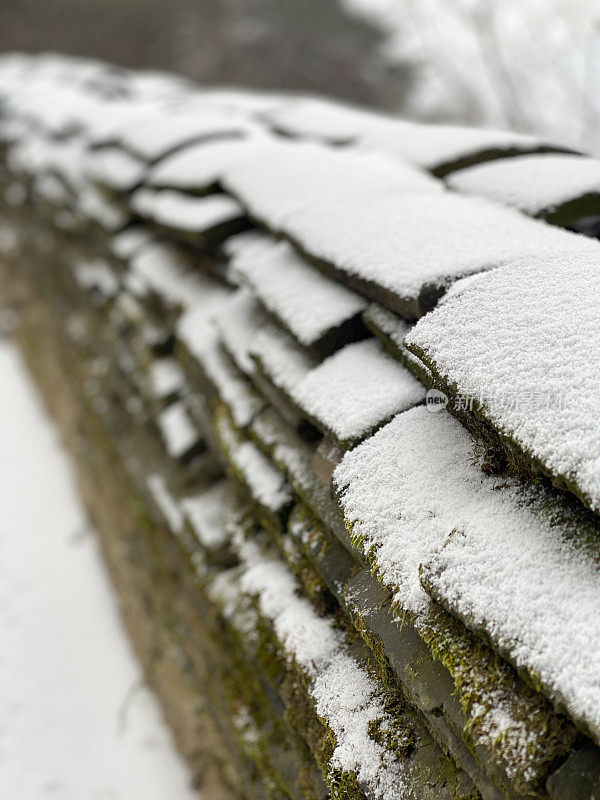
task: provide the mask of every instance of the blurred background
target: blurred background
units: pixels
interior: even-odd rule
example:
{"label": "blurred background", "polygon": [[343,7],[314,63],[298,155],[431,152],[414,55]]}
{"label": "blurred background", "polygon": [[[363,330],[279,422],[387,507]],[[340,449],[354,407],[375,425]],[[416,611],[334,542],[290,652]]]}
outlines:
{"label": "blurred background", "polygon": [[600,112],[597,88],[600,82],[600,8],[590,0],[167,0],[2,0],[0,7],[0,50],[54,50],[105,59],[122,65],[173,70],[202,83],[317,92],[399,112],[412,118],[463,122],[537,132],[596,153],[600,152]]}

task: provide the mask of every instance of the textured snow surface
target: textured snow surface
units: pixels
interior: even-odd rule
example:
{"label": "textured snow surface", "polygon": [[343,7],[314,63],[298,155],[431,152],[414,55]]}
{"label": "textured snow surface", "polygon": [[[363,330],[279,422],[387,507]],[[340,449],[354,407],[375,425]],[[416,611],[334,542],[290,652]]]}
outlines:
{"label": "textured snow surface", "polygon": [[271,381],[275,385],[290,397],[294,395],[298,386],[310,370],[317,366],[318,362],[311,354],[298,345],[292,337],[274,324],[267,324],[257,335],[251,344],[250,355],[260,364],[261,368]]}
{"label": "textured snow surface", "polygon": [[231,263],[234,270],[245,280],[269,311],[306,347],[313,345],[330,331],[356,316],[366,308],[366,301],[360,296],[324,276],[302,258],[288,242],[279,242],[257,233],[249,233],[234,237],[240,241],[230,244],[232,256]]}
{"label": "textured snow surface", "polygon": [[391,119],[385,124],[379,124],[366,131],[360,140],[365,147],[398,157],[427,169],[434,169],[466,157],[471,157],[493,150],[506,151],[514,150],[526,153],[548,144],[543,140],[535,137],[508,131],[435,124],[423,124],[397,119]]}
{"label": "textured snow surface", "polygon": [[332,762],[347,772],[355,772],[359,781],[370,788],[374,796],[380,800],[404,797],[406,767],[369,736],[369,723],[390,720],[384,709],[381,687],[367,674],[350,654],[342,636],[329,619],[317,615],[310,603],[299,595],[296,581],[283,562],[264,557],[254,543],[246,541],[239,548],[246,568],[241,579],[242,590],[257,596],[262,614],[272,621],[278,638],[287,652],[310,678],[309,689],[318,714],[326,720],[337,738]]}
{"label": "textured snow surface", "polygon": [[75,279],[82,288],[89,290],[96,289],[106,297],[111,297],[117,294],[119,289],[119,283],[117,278],[109,263],[102,259],[95,259],[91,261],[82,261],[75,265],[74,270]]}
{"label": "textured snow surface", "polygon": [[[478,490],[488,480],[478,468],[468,469],[473,453],[472,441],[464,428],[445,412],[431,413],[422,406],[400,414],[373,436],[345,456],[334,472],[334,482],[340,494],[345,518],[353,523],[353,533],[364,540],[363,550],[366,555],[373,545],[382,580],[395,594],[395,598],[403,608],[416,613],[427,610],[430,600],[419,583],[419,566],[429,552],[442,544],[456,525],[468,520],[473,511],[473,503],[464,502],[478,497]],[[483,491],[480,496],[485,506],[486,495]]]}
{"label": "textured snow surface", "polygon": [[366,211],[382,197],[394,193],[408,192],[443,193],[443,184],[415,168],[376,154],[363,154],[352,150],[336,149],[312,143],[289,143],[274,141],[256,143],[248,148],[248,157],[224,171],[223,185],[240,199],[252,214],[278,230],[283,228],[285,220],[298,211],[318,204],[329,211],[321,218],[322,227],[330,224],[329,216],[339,214],[349,196],[361,198]]}
{"label": "textured snow surface", "polygon": [[205,108],[188,111],[171,112],[161,109],[147,115],[136,118],[131,125],[121,131],[119,137],[121,145],[136,155],[148,161],[152,161],[194,141],[205,139],[239,136],[243,134],[244,124],[241,120],[216,113],[210,113]]}
{"label": "textured snow surface", "polygon": [[495,201],[514,207],[531,214],[549,211],[564,203],[589,193],[600,194],[600,161],[582,156],[563,154],[538,154],[509,159],[503,159],[461,170],[448,178],[448,184],[457,191],[484,196]]}
{"label": "textured snow surface", "polygon": [[363,536],[365,554],[372,546],[382,580],[391,588],[402,608],[417,613],[426,611],[430,601],[419,581],[419,567],[425,562],[429,565],[425,571],[446,603],[472,627],[484,629],[496,646],[519,667],[539,676],[550,698],[562,700],[575,719],[584,719],[596,732],[600,731],[600,656],[597,645],[600,628],[600,553],[598,523],[585,523],[583,511],[574,514],[558,495],[536,485],[525,486],[510,478],[486,476],[475,462],[472,439],[466,430],[447,412],[432,413],[421,407],[400,415],[367,441],[345,456],[334,475],[346,519],[354,523],[353,533]]}
{"label": "textured snow surface", "polygon": [[487,129],[476,129],[458,126],[429,125],[411,122],[340,103],[309,97],[295,100],[278,106],[264,115],[264,119],[277,129],[290,136],[336,143],[353,142],[364,147],[429,169],[489,150],[501,150],[514,149],[525,152],[534,150],[545,143],[540,139],[512,132]]}
{"label": "textured snow surface", "polygon": [[178,459],[185,455],[199,439],[198,434],[191,422],[183,402],[179,401],[171,405],[159,415],[158,421],[168,454],[173,458]]}
{"label": "textured snow surface", "polygon": [[221,399],[228,407],[237,426],[242,428],[247,427],[264,406],[264,401],[254,392],[223,350],[215,326],[203,307],[183,315],[177,324],[177,336],[196,360],[207,378],[214,387]]}
{"label": "textured snow surface", "polygon": [[200,494],[181,500],[181,507],[199,541],[206,548],[216,548],[224,544],[227,538],[224,526],[224,522],[234,504],[236,495],[231,482],[225,479],[217,482]]}
{"label": "textured snow surface", "polygon": [[250,490],[253,498],[272,512],[277,513],[292,500],[291,492],[281,473],[267,456],[251,441],[242,437],[228,423],[225,419],[221,418],[218,423],[218,432],[227,450],[227,456]]}
{"label": "textured snow surface", "polygon": [[177,360],[173,358],[161,358],[153,361],[149,369],[149,376],[154,396],[158,398],[166,398],[182,390],[185,381],[183,372]]}
{"label": "textured snow surface", "polygon": [[132,197],[131,206],[139,215],[160,225],[178,230],[202,233],[224,223],[243,217],[244,212],[239,203],[232,198],[224,195],[214,195],[206,197],[197,197],[171,190],[155,191],[140,188]]}
{"label": "textured snow surface", "polygon": [[111,201],[99,190],[90,184],[82,188],[76,200],[77,211],[85,218],[96,223],[110,233],[115,233],[125,226],[129,219],[129,212],[119,205]]}
{"label": "textured snow surface", "polygon": [[215,317],[215,326],[225,349],[238,367],[245,375],[252,375],[256,366],[250,356],[250,350],[253,342],[267,323],[264,311],[252,293],[247,288],[241,288],[236,291],[223,303]]}
{"label": "textured snow surface", "polygon": [[458,392],[482,402],[485,416],[495,428],[511,437],[524,451],[533,454],[548,471],[575,484],[594,510],[600,510],[600,364],[596,355],[600,352],[600,259],[586,252],[579,255],[533,258],[506,269],[494,271],[457,284],[442,304],[418,323],[407,337],[407,343],[422,348],[444,380],[457,387]]}
{"label": "textured snow surface", "polygon": [[189,788],[189,776],[172,743],[154,697],[144,686],[142,675],[119,617],[118,607],[98,549],[96,537],[81,506],[71,469],[13,346],[0,346],[0,373],[3,389],[0,398],[0,454],[3,466],[0,488],[3,522],[0,534],[0,713],[3,728],[0,743],[0,784],[3,796],[28,800],[55,797],[65,800],[88,798],[119,800],[190,800],[199,796]]}
{"label": "textured snow surface", "polygon": [[386,355],[379,341],[375,338],[347,345],[308,373],[294,391],[293,397],[298,406],[320,426],[332,432],[339,441],[350,444],[356,443],[397,413],[423,401],[425,396],[425,388],[400,364]]}
{"label": "textured snow surface", "polygon": [[149,228],[140,225],[127,228],[113,237],[110,246],[111,252],[120,259],[127,260],[133,256],[136,251],[150,242],[155,237],[155,233]]}
{"label": "textured snow surface", "polygon": [[414,323],[408,321],[376,303],[370,303],[363,316],[364,321],[372,330],[377,335],[389,341],[394,356],[399,358],[403,363],[416,365],[421,370],[428,370],[405,346],[404,342],[407,335]]}
{"label": "textured snow surface", "polygon": [[140,183],[146,170],[146,165],[135,157],[115,147],[106,147],[88,154],[86,169],[88,177],[100,184],[119,192],[129,192]]}
{"label": "textured snow surface", "polygon": [[471,504],[472,515],[451,536],[444,547],[427,558],[423,574],[443,603],[473,628],[485,631],[495,646],[519,668],[528,671],[550,697],[576,721],[588,727],[596,739],[600,737],[600,652],[598,646],[600,631],[600,532],[597,523],[586,529],[582,519],[572,518],[542,492],[519,493],[518,488],[510,485],[500,491],[490,513],[477,513]]}
{"label": "textured snow surface", "polygon": [[385,117],[357,107],[315,97],[305,97],[285,102],[264,114],[263,119],[276,130],[288,136],[334,143],[344,143],[357,139],[360,133],[372,125],[380,123]]}
{"label": "textured snow surface", "polygon": [[[300,245],[305,252],[349,275],[385,288],[402,299],[416,299],[425,286],[445,287],[458,277],[506,264],[521,257],[573,250],[582,247],[597,248],[596,244],[582,237],[524,217],[519,213],[482,199],[462,197],[448,192],[422,190],[414,192],[415,186],[394,178],[394,168],[386,161],[379,162],[384,169],[368,171],[369,158],[336,151],[328,158],[337,158],[343,175],[336,178],[319,169],[319,158],[314,159],[314,169],[300,162],[312,162],[311,145],[305,145],[307,158],[289,159],[294,168],[286,168],[286,158],[259,158],[227,175],[226,183],[243,202],[251,214]],[[369,178],[358,169],[343,172],[343,155],[358,165],[363,157]]]}
{"label": "textured snow surface", "polygon": [[207,316],[221,304],[231,293],[224,286],[205,274],[190,269],[190,260],[185,253],[175,246],[165,243],[153,242],[134,253],[131,262],[132,273],[144,282],[168,304],[179,306],[185,310],[195,309]]}
{"label": "textured snow surface", "polygon": [[246,155],[249,139],[238,138],[221,141],[215,140],[189,146],[160,161],[150,172],[146,180],[149,186],[201,193],[213,188],[220,180],[224,170]]}

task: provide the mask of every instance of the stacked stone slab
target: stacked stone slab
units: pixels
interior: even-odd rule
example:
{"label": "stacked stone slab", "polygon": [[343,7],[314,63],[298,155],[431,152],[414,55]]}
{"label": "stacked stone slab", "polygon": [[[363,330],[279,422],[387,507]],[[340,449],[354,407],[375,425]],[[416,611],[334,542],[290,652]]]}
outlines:
{"label": "stacked stone slab", "polygon": [[[599,243],[573,230],[596,230],[596,162],[530,136],[415,124],[322,100],[198,88],[169,75],[131,72],[59,56],[12,56],[0,61],[0,243],[4,306],[18,312],[17,336],[74,459],[83,495],[99,534],[133,642],[205,797],[458,800],[591,799],[600,791],[598,664],[600,427],[593,406],[600,396],[597,360]],[[546,412],[511,401],[526,394],[530,375],[547,398],[563,391],[577,400]],[[545,175],[539,194],[527,175]],[[441,395],[449,409],[429,413]]]}

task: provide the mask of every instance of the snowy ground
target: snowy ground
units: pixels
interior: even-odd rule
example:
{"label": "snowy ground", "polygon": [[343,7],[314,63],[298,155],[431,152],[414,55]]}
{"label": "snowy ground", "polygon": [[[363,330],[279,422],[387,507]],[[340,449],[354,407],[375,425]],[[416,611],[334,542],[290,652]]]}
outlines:
{"label": "snowy ground", "polygon": [[142,684],[140,671],[127,641],[93,533],[88,528],[65,454],[13,344],[0,343],[0,797],[21,800],[189,800],[198,796],[189,788],[189,776],[172,743],[154,698]]}

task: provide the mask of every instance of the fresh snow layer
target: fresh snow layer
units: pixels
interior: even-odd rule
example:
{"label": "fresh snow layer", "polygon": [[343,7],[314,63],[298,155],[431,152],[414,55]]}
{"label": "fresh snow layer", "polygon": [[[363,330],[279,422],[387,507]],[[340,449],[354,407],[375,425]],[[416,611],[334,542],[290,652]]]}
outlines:
{"label": "fresh snow layer", "polygon": [[426,558],[421,577],[436,598],[473,628],[485,632],[494,644],[517,668],[528,672],[532,678],[574,721],[587,728],[598,741],[600,737],[600,651],[598,647],[600,632],[600,531],[597,524],[586,527],[583,515],[571,515],[543,491],[519,492],[519,487],[510,484],[496,494],[496,502],[485,513],[475,513],[461,524],[442,548]]}
{"label": "fresh snow layer", "polygon": [[600,577],[599,524],[582,510],[575,512],[557,493],[534,484],[526,485],[505,476],[487,477],[476,462],[471,436],[450,414],[418,408],[399,415],[377,434],[345,456],[333,475],[347,522],[352,522],[354,535],[362,537],[364,553],[371,551],[382,581],[389,586],[401,608],[419,615],[428,609],[430,601],[421,584],[419,574],[423,564],[425,581],[431,580],[437,596],[473,628],[484,630],[501,652],[540,683],[551,699],[560,701],[575,720],[583,721],[598,735],[600,731],[600,650]]}
{"label": "fresh snow layer", "polygon": [[434,169],[463,159],[482,155],[489,151],[514,151],[528,153],[548,144],[538,138],[513,132],[446,125],[415,123],[333,101],[310,97],[305,97],[283,103],[266,113],[263,117],[273,128],[289,136],[332,143],[353,143],[370,150],[401,159],[427,169]]}
{"label": "fresh snow layer", "polygon": [[178,338],[197,362],[206,377],[230,412],[236,425],[240,428],[245,428],[264,407],[264,402],[248,383],[224,351],[220,343],[219,337],[211,318],[202,307],[194,311],[185,313],[178,322],[176,332]]}
{"label": "fresh snow layer", "polygon": [[248,147],[248,156],[224,171],[223,185],[242,201],[251,214],[277,230],[282,229],[287,218],[295,213],[316,205],[325,206],[330,210],[321,218],[321,225],[326,228],[332,221],[329,217],[340,213],[348,197],[361,198],[365,211],[386,195],[404,192],[423,192],[427,194],[443,194],[443,184],[415,168],[376,154],[363,154],[345,149],[335,149],[312,143],[295,143],[269,141],[256,143]]}
{"label": "fresh snow layer", "polygon": [[421,349],[444,381],[462,395],[474,399],[491,425],[510,438],[526,453],[532,455],[545,470],[560,481],[565,481],[596,511],[600,510],[600,365],[596,356],[600,351],[600,257],[585,252],[578,255],[530,258],[506,269],[495,271],[460,282],[437,309],[417,323],[406,339],[408,347]]}
{"label": "fresh snow layer", "polygon": [[4,465],[0,490],[3,520],[0,542],[0,636],[2,656],[0,663],[0,710],[3,730],[0,739],[0,783],[3,795],[29,800],[55,796],[65,800],[96,798],[139,800],[196,799],[198,795],[189,788],[190,777],[175,751],[156,702],[143,683],[143,677],[119,619],[116,601],[103,567],[96,540],[79,500],[67,460],[26,375],[21,359],[11,345],[0,346],[0,374],[2,378],[0,454]]}
{"label": "fresh snow layer", "polygon": [[547,142],[539,138],[514,132],[489,129],[447,125],[417,123],[398,119],[391,119],[386,122],[372,126],[361,135],[361,144],[368,149],[383,152],[390,156],[398,157],[423,168],[434,170],[438,168],[450,165],[462,159],[485,159],[487,152],[526,153],[547,146]]}
{"label": "fresh snow layer", "polygon": [[196,141],[239,136],[243,135],[245,124],[239,119],[199,109],[175,113],[162,109],[136,119],[119,134],[120,144],[134,154],[147,161],[152,161],[192,142]]}
{"label": "fresh snow layer", "polygon": [[[334,486],[347,523],[364,555],[393,596],[398,623],[402,625],[407,614],[413,617],[416,630],[429,630],[431,601],[420,582],[420,570],[431,552],[441,547],[455,531],[467,531],[480,537],[482,551],[495,537],[502,538],[508,530],[514,538],[556,523],[556,500],[543,491],[527,490],[508,478],[486,476],[477,464],[473,441],[467,431],[446,411],[431,412],[423,407],[403,412],[371,438],[346,455],[334,473]],[[459,659],[455,680],[465,668],[470,673],[466,682],[478,687],[479,698],[467,712],[467,720],[476,722],[482,742],[504,751],[510,775],[517,771],[528,779],[537,774],[547,758],[548,730],[532,727],[532,720],[545,706],[542,700],[520,690],[515,678],[497,683],[498,672],[489,665],[469,662],[461,665]],[[540,594],[537,608],[511,606],[521,621],[544,612],[544,595],[548,602],[548,630],[553,626],[551,605],[561,602],[562,587],[554,583],[554,574],[548,573],[543,584],[537,584]],[[529,567],[520,560],[518,550],[505,555],[518,581]],[[539,520],[528,505],[537,496],[537,506],[550,499]],[[511,603],[502,590],[494,597],[494,607]],[[549,644],[542,639],[534,641],[542,652]],[[465,640],[466,655],[472,647]],[[588,651],[597,645],[590,639]],[[574,664],[579,655],[571,652]],[[489,631],[494,639],[493,621]]]}
{"label": "fresh snow layer", "polygon": [[318,360],[300,346],[291,336],[274,324],[267,324],[257,335],[250,345],[250,356],[259,364],[261,369],[273,384],[289,397],[294,395],[298,386],[310,370],[317,366]]}
{"label": "fresh snow layer", "polygon": [[153,394],[156,398],[163,399],[178,393],[183,389],[185,381],[184,374],[181,367],[175,358],[161,358],[153,361],[149,368],[149,378]]}
{"label": "fresh snow layer", "polygon": [[215,326],[225,349],[242,373],[250,376],[254,371],[255,365],[250,355],[252,343],[267,323],[264,311],[249,289],[241,288],[236,291],[223,303],[215,317]]}
{"label": "fresh snow layer", "polygon": [[244,217],[244,212],[238,201],[224,195],[213,195],[205,197],[198,197],[171,190],[157,191],[146,189],[140,189],[132,196],[131,208],[142,217],[150,220],[159,225],[178,230],[203,233],[223,224]]}
{"label": "fresh snow layer", "polygon": [[76,210],[84,219],[95,222],[106,231],[110,233],[115,233],[125,226],[129,219],[129,211],[118,204],[111,201],[96,187],[90,185],[82,188],[76,199]]}
{"label": "fresh snow layer", "polygon": [[131,258],[137,250],[149,243],[155,237],[155,233],[152,229],[140,225],[127,228],[114,236],[110,244],[110,249],[113,255],[123,260],[127,260]]}
{"label": "fresh snow layer", "polygon": [[74,266],[74,275],[77,282],[82,288],[89,291],[94,289],[100,292],[104,297],[113,297],[119,292],[119,282],[113,270],[108,262],[103,259],[95,259],[90,261],[81,261]]}
{"label": "fresh snow layer", "polygon": [[236,493],[230,480],[222,479],[215,483],[209,488],[195,496],[184,498],[181,502],[181,507],[191,527],[202,546],[208,549],[218,548],[225,543],[227,538],[224,525],[225,519],[230,513],[236,502]]}
{"label": "fresh snow layer", "polygon": [[219,183],[224,170],[245,156],[250,139],[239,139],[217,140],[191,145],[158,162],[150,172],[145,182],[149,186],[159,188],[168,188],[195,193],[202,193],[210,190]]}
{"label": "fresh snow layer", "polygon": [[222,415],[217,422],[217,432],[226,451],[226,455],[240,479],[246,484],[253,499],[273,513],[278,513],[292,501],[292,495],[290,489],[282,474],[268,457],[251,441],[240,435]]}
{"label": "fresh snow layer", "polygon": [[423,401],[425,397],[425,388],[402,366],[385,354],[379,341],[375,338],[347,345],[308,373],[296,388],[293,397],[297,405],[320,427],[330,432],[340,443],[351,446],[365,437],[397,413]]}
{"label": "fresh snow layer", "polygon": [[193,263],[188,255],[174,245],[160,242],[152,242],[135,251],[130,263],[131,272],[169,305],[179,306],[185,310],[200,309],[206,316],[217,308],[230,294],[229,290],[209,276],[191,268]]}
{"label": "fresh snow layer", "polygon": [[[402,302],[415,302],[427,287],[443,290],[459,277],[506,264],[524,256],[543,255],[585,247],[596,251],[599,245],[582,237],[525,217],[519,213],[482,199],[461,197],[449,192],[429,191],[427,185],[418,190],[414,183],[398,178],[387,160],[377,162],[383,169],[370,171],[368,166],[372,157],[350,156],[347,151],[328,153],[327,158],[336,159],[341,174],[334,177],[335,170],[321,169],[320,158],[313,159],[311,150],[317,146],[286,145],[299,151],[302,155],[278,158],[258,157],[227,175],[225,182],[244,204],[251,215],[292,240],[308,255],[359,282],[363,292],[377,298],[377,288],[381,287]],[[355,168],[346,170],[344,166],[345,156]]]}
{"label": "fresh snow layer", "polygon": [[198,442],[198,434],[189,417],[183,400],[171,405],[161,413],[158,419],[159,426],[168,455],[176,460],[182,457]]}
{"label": "fresh snow layer", "polygon": [[511,159],[502,159],[464,169],[450,176],[447,182],[452,188],[465,193],[483,196],[503,204],[515,207],[529,214],[535,215],[551,211],[563,204],[588,194],[600,194],[600,162],[595,159],[577,155],[559,154],[537,154]]}
{"label": "fresh snow layer", "polygon": [[387,118],[380,114],[332,100],[315,97],[301,97],[282,103],[264,114],[261,118],[276,131],[292,138],[306,139],[334,144],[346,144],[357,140],[364,131],[380,123]]}
{"label": "fresh snow layer", "polygon": [[385,710],[381,687],[360,665],[350,653],[342,634],[329,619],[319,616],[308,601],[299,595],[299,586],[283,562],[263,556],[257,546],[251,541],[245,541],[237,546],[245,569],[241,577],[241,587],[245,592],[257,596],[261,613],[272,622],[277,636],[288,653],[309,678],[308,690],[313,699],[317,713],[325,720],[335,735],[337,742],[331,761],[345,772],[355,773],[360,783],[367,787],[377,800],[389,800],[404,796],[409,768],[370,736],[370,725],[380,721],[384,726],[393,722]]}
{"label": "fresh snow layer", "polygon": [[118,192],[128,192],[135,188],[142,180],[146,169],[145,163],[116,147],[108,147],[95,151],[90,151],[87,161],[86,170],[88,178],[101,185]]}
{"label": "fresh snow layer", "polygon": [[253,232],[240,235],[228,243],[232,267],[251,288],[264,305],[298,340],[303,345],[309,347],[318,343],[326,334],[360,314],[366,307],[366,301],[360,296],[321,274],[301,257],[287,241],[277,242],[266,236]]}
{"label": "fresh snow layer", "polygon": [[414,371],[428,369],[404,346],[405,339],[414,323],[408,321],[376,303],[370,303],[363,315],[363,319],[368,328],[387,344],[393,356],[400,360]]}
{"label": "fresh snow layer", "polygon": [[432,413],[422,406],[400,414],[373,436],[345,455],[334,473],[334,483],[340,496],[344,516],[353,526],[353,535],[362,538],[365,555],[373,548],[381,579],[394,593],[395,599],[403,609],[416,613],[428,610],[430,600],[419,583],[419,566],[431,550],[441,545],[456,525],[469,520],[474,510],[470,497],[486,498],[485,492],[478,494],[489,480],[490,489],[496,484],[485,477],[478,468],[467,469],[473,456],[472,442],[467,432],[446,413]]}

